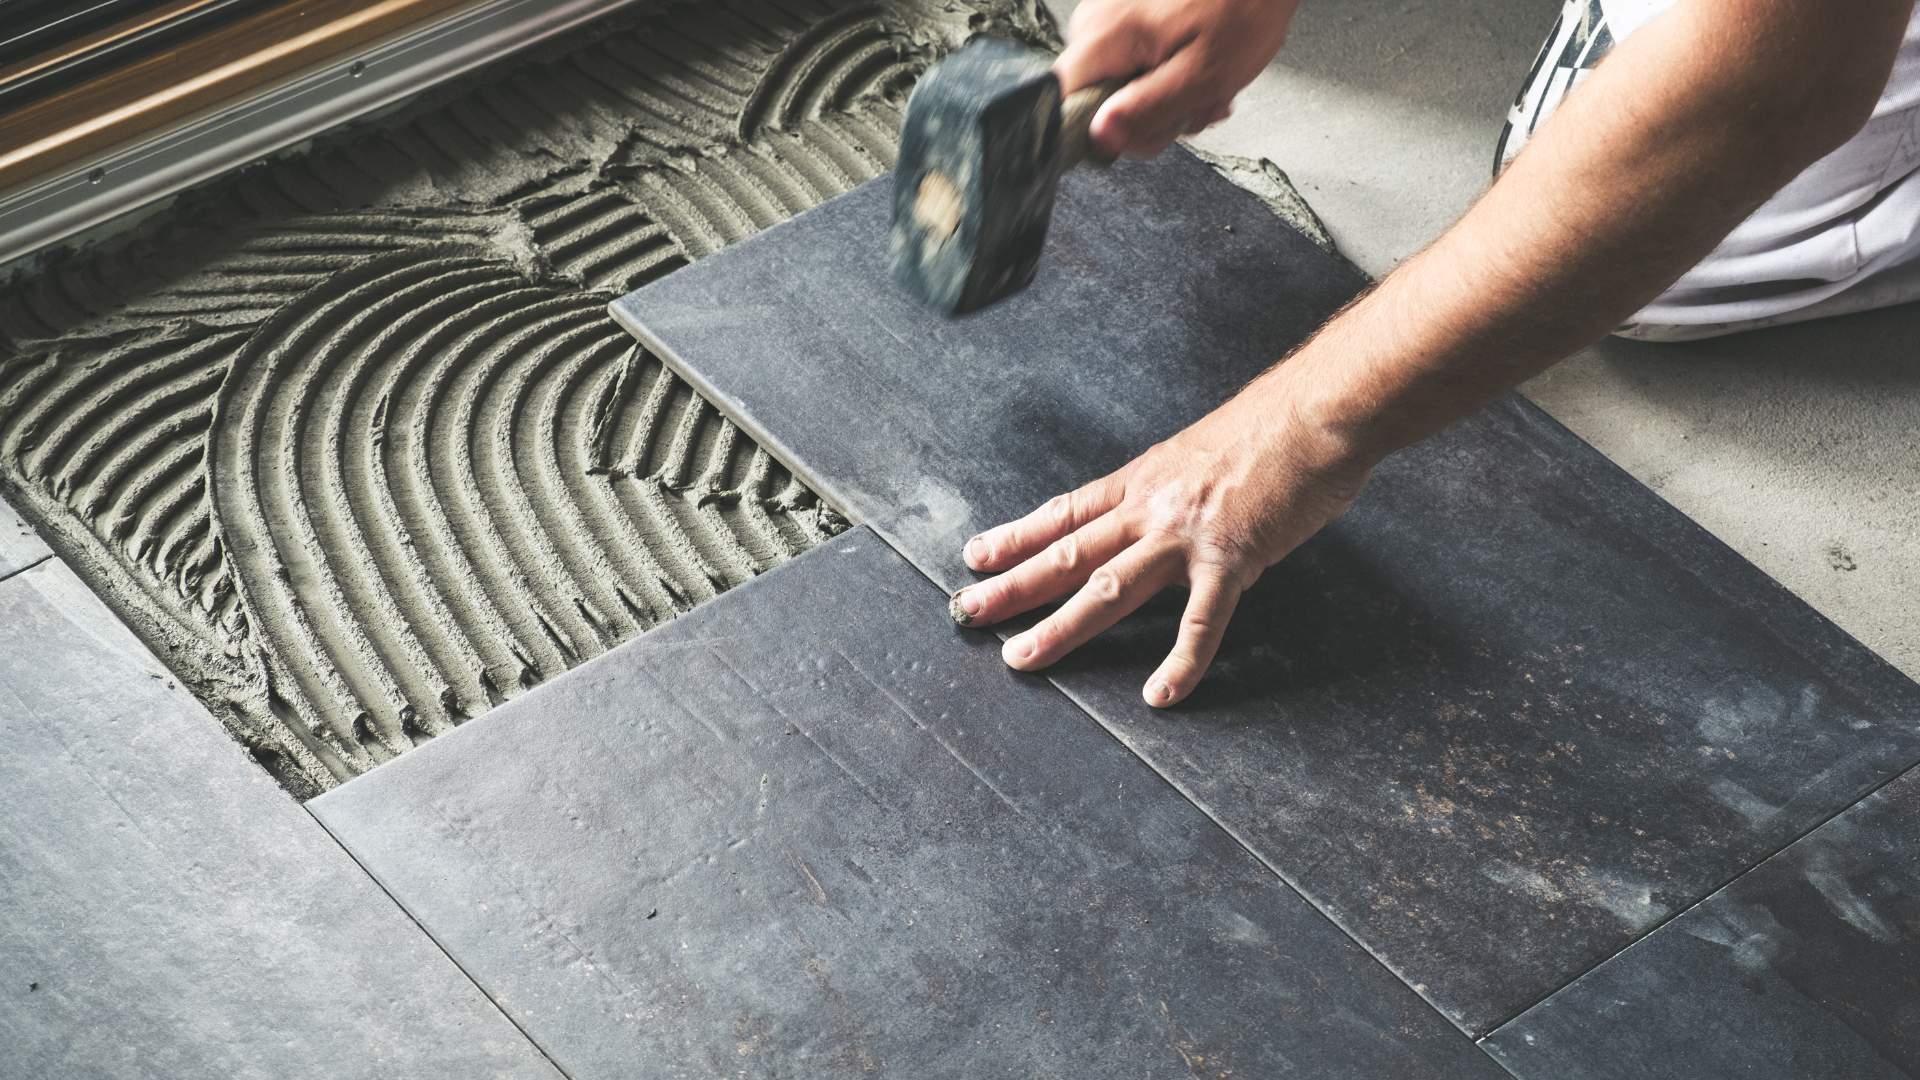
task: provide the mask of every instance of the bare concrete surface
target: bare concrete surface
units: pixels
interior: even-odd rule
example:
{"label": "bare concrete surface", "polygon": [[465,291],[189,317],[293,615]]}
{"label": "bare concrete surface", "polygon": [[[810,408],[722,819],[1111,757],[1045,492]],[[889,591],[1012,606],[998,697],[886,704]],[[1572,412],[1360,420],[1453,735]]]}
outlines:
{"label": "bare concrete surface", "polygon": [[1527,385],[1529,396],[1648,485],[1911,677],[1920,672],[1920,478],[1920,306],[1911,306],[1682,346],[1609,341]]}
{"label": "bare concrete surface", "polygon": [[[1920,339],[1920,309],[1912,307],[1690,345],[1645,345],[1613,340],[1586,351],[1523,388],[1528,396],[1635,476],[1909,675],[1920,676],[1920,609],[1909,602],[1920,582],[1920,395],[1920,367],[1910,342]],[[1276,161],[1326,224],[1343,254],[1373,275],[1382,274],[1437,236],[1485,188],[1503,116],[1559,7],[1549,0],[1342,0],[1306,0],[1284,52],[1239,99],[1234,117],[1192,141],[1200,150]],[[1049,0],[1064,23],[1075,3]]]}
{"label": "bare concrete surface", "polygon": [[[1429,241],[1460,215],[1486,186],[1503,117],[1559,7],[1551,0],[1461,0],[1449,3],[1406,0],[1305,0],[1280,57],[1237,99],[1232,117],[1190,141],[1205,152],[1274,160],[1326,224],[1341,252],[1369,274],[1380,275]],[[1048,5],[1064,26],[1078,2],[1051,0]]]}

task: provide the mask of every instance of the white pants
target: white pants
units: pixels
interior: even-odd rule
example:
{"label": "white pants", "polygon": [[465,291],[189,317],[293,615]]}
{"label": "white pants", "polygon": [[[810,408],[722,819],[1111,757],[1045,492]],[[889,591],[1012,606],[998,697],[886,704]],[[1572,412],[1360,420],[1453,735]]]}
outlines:
{"label": "white pants", "polygon": [[[1918,10],[1898,54],[1891,78],[1869,121],[1853,138],[1803,171],[1731,232],[1716,249],[1617,332],[1624,336],[1650,340],[1687,340],[1920,300],[1920,14]],[[1569,0],[1513,108],[1498,152],[1500,165],[1511,159],[1541,122],[1614,45],[1668,9],[1677,0]]]}

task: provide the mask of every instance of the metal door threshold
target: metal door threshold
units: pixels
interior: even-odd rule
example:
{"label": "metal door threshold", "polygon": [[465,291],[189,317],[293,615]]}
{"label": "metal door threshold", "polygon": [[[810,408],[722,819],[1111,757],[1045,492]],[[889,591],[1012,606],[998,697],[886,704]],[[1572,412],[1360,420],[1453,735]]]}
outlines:
{"label": "metal door threshold", "polygon": [[524,48],[604,14],[632,5],[636,0],[484,0],[420,28],[352,52],[249,97],[0,194],[0,265],[68,238],[218,174],[279,151],[334,126],[402,100],[499,57]]}

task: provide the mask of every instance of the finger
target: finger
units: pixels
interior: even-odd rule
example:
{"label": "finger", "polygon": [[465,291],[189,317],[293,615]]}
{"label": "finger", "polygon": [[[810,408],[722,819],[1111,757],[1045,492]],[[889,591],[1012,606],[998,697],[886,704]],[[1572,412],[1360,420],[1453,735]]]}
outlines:
{"label": "finger", "polygon": [[1090,125],[1090,135],[1096,146],[1107,153],[1135,155],[1163,146],[1182,131],[1189,119],[1207,112],[1219,88],[1209,85],[1206,52],[1198,46],[1188,45],[1137,79],[1125,85],[1103,104]]}
{"label": "finger", "polygon": [[1123,490],[1116,473],[1064,495],[1057,496],[1022,518],[986,531],[972,538],[966,543],[963,554],[968,568],[983,572],[1001,571],[1018,564],[1057,540],[1095,520],[1117,504]]}
{"label": "finger", "polygon": [[1059,598],[1084,584],[1094,569],[1109,562],[1134,540],[1131,527],[1118,514],[1108,513],[1048,545],[1045,549],[996,578],[966,587],[954,597],[952,608],[956,621],[964,625],[986,625],[998,622]]}
{"label": "finger", "polygon": [[1197,686],[1216,655],[1228,624],[1239,600],[1242,590],[1225,575],[1210,574],[1195,578],[1179,627],[1173,649],[1143,688],[1143,698],[1154,707],[1167,707],[1185,699]]}
{"label": "finger", "polygon": [[1091,573],[1087,582],[1060,609],[1032,628],[1006,640],[1001,653],[1007,665],[1027,672],[1048,666],[1136,610],[1178,577],[1181,550],[1171,542],[1142,540]]}
{"label": "finger", "polygon": [[1190,119],[1183,134],[1188,135],[1196,135],[1231,116],[1231,102],[1212,106]]}
{"label": "finger", "polygon": [[1153,159],[1168,148],[1182,132],[1178,131],[1163,132],[1151,137],[1137,140],[1128,147],[1122,156],[1130,160],[1144,161]]}
{"label": "finger", "polygon": [[1054,69],[1064,95],[1101,80],[1128,77],[1153,65],[1160,57],[1151,32],[1137,17],[1123,13],[1117,17],[1105,13],[1111,10],[1107,5],[1083,4],[1075,13],[1071,22],[1068,44],[1055,60]]}

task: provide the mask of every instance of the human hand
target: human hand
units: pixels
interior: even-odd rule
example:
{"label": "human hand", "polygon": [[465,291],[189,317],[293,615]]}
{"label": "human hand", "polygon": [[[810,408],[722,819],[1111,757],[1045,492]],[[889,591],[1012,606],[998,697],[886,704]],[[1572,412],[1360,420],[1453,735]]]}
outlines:
{"label": "human hand", "polygon": [[1107,477],[1051,501],[1019,520],[969,539],[963,556],[971,569],[1000,575],[967,587],[953,597],[952,612],[964,626],[991,625],[1072,593],[1057,612],[1003,644],[1003,657],[1010,667],[1027,671],[1045,668],[1140,607],[1165,587],[1186,585],[1190,593],[1172,650],[1143,688],[1144,700],[1158,708],[1174,704],[1191,693],[1212,661],[1240,596],[1263,572],[1344,511],[1361,489],[1372,467],[1303,418],[1275,377],[1280,368],[1241,395]]}
{"label": "human hand", "polygon": [[1112,156],[1152,157],[1181,135],[1198,132],[1228,116],[1234,96],[1263,69],[1280,48],[1299,0],[1084,0],[1069,18],[1068,45],[1054,64],[1065,94],[1105,79],[1138,77],[1114,94],[1095,115],[1090,131],[1093,144]]}

